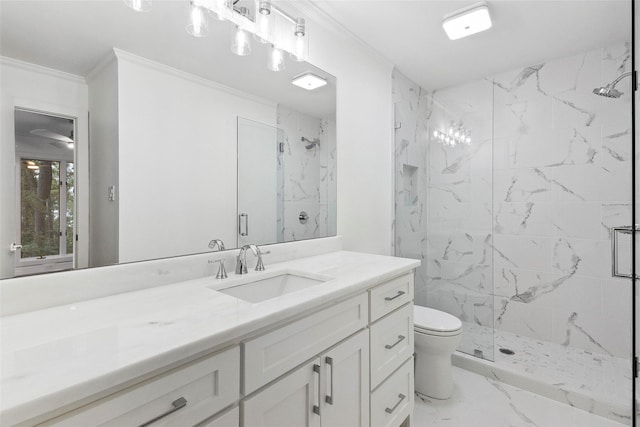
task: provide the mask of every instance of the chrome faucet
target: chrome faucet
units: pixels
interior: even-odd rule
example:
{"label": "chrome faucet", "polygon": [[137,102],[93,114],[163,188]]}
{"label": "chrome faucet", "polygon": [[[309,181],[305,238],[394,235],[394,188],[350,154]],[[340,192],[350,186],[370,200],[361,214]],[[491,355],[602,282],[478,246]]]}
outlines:
{"label": "chrome faucet", "polygon": [[[219,267],[218,271],[216,275],[216,279],[225,279],[228,277],[224,263],[224,258],[222,258],[216,262],[219,262]],[[224,251],[225,249],[223,242],[219,239],[215,239],[210,241],[208,247],[215,251]]]}
{"label": "chrome faucet", "polygon": [[255,271],[261,271],[265,270],[265,268],[262,259],[262,254],[259,247],[253,244],[241,246],[237,259],[236,264],[235,274],[244,274],[248,273],[246,255],[247,250],[251,250],[258,259],[255,269]]}

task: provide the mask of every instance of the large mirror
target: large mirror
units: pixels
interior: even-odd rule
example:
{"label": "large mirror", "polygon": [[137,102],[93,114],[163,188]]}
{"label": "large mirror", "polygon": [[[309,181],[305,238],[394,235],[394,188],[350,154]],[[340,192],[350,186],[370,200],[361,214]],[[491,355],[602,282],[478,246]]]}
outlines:
{"label": "large mirror", "polygon": [[[251,55],[237,57],[230,48],[236,28],[231,22],[211,20],[207,37],[194,37],[186,33],[189,3],[182,0],[154,2],[151,12],[135,13],[121,1],[4,1],[0,2],[0,33],[2,120],[0,159],[0,242],[7,248],[0,251],[0,278],[209,252],[209,241],[220,238],[228,249],[247,243],[265,244],[336,235],[335,78],[308,63],[285,58],[286,69],[275,72],[267,69],[268,46],[251,37]],[[312,91],[291,84],[294,78],[308,72],[323,78],[328,84]],[[274,210],[267,215],[259,209],[266,196]],[[270,138],[269,146],[257,146],[261,132]],[[253,9],[254,1],[242,0],[236,3]]]}

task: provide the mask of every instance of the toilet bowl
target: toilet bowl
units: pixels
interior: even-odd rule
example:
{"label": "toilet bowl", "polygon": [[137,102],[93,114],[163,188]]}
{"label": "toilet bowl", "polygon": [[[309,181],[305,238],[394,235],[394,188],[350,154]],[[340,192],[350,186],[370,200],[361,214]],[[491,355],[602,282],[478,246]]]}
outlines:
{"label": "toilet bowl", "polygon": [[417,393],[436,399],[446,399],[450,397],[453,391],[453,384],[451,368],[451,356],[461,341],[462,324],[460,320],[454,316],[447,313],[426,307],[414,306],[414,328],[416,361],[415,366],[415,389]]}

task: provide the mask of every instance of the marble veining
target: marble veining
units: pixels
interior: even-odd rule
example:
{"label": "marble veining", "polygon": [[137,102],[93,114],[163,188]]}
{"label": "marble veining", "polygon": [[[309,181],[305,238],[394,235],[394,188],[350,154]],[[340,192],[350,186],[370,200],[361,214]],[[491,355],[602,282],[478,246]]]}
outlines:
{"label": "marble veining", "polygon": [[522,388],[503,383],[495,378],[483,376],[460,368],[453,367],[454,394],[449,400],[443,401],[431,399],[423,396],[416,396],[416,404],[412,418],[412,425],[419,427],[445,427],[498,427],[505,426],[566,427],[619,427],[625,424],[559,402],[528,391]]}
{"label": "marble veining", "polygon": [[[278,214],[279,235],[286,241],[293,241],[335,234],[336,230],[335,220],[336,194],[336,160],[335,117],[315,118],[279,105],[277,117],[277,123],[284,149],[279,156],[279,195],[282,201]],[[299,213],[305,211],[309,218],[306,223],[299,222]],[[317,145],[307,148],[308,143],[301,140],[303,137],[311,141],[319,141]]]}
{"label": "marble veining", "polygon": [[[627,279],[611,278],[611,228],[631,224],[631,150],[630,79],[621,80],[619,88],[624,94],[620,99],[599,98],[591,92],[629,70],[630,43],[620,43],[567,57],[540,62],[523,68],[501,72],[477,81],[429,93],[395,70],[393,80],[396,121],[402,124],[396,131],[396,183],[402,183],[402,172],[410,164],[419,184],[410,199],[403,199],[405,189],[396,184],[395,254],[423,260],[416,276],[416,303],[438,308],[481,326],[604,355],[626,358],[630,351],[630,285]],[[461,123],[473,132],[471,145],[445,146],[431,137],[434,130],[444,130],[452,123]],[[621,252],[621,266],[629,265],[629,255]],[[484,351],[485,358],[491,359],[495,349]],[[484,333],[477,338],[492,342]]]}
{"label": "marble veining", "polygon": [[494,333],[492,329],[468,322],[463,324],[464,332],[461,345],[471,355],[475,349],[477,355],[492,354],[493,349],[505,348],[514,351],[513,355],[504,354],[498,351],[494,353],[494,363],[488,363],[462,353],[456,353],[453,358],[453,364],[501,381],[618,422],[630,425],[631,385],[632,378],[631,363],[628,359],[535,339],[498,330]]}

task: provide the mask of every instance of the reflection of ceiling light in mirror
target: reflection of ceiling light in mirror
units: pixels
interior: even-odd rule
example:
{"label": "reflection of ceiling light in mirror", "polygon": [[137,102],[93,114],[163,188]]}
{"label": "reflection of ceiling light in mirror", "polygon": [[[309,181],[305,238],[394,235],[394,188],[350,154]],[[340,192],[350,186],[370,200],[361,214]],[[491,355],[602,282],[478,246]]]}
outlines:
{"label": "reflection of ceiling light in mirror", "polygon": [[146,12],[151,10],[152,1],[150,0],[124,0],[124,3],[132,9],[138,12]]}
{"label": "reflection of ceiling light in mirror", "polygon": [[293,78],[292,83],[293,84],[307,90],[313,90],[326,85],[327,84],[327,80],[310,72],[306,72]]}
{"label": "reflection of ceiling light in mirror", "polygon": [[231,51],[235,54],[241,56],[245,56],[251,54],[251,49],[250,40],[248,35],[246,31],[240,27],[237,27],[236,33],[233,40],[231,47]]}
{"label": "reflection of ceiling light in mirror", "polygon": [[443,27],[448,37],[452,40],[459,39],[491,28],[492,24],[487,4],[484,2],[479,2],[458,10],[446,15],[443,20]]}
{"label": "reflection of ceiling light in mirror", "polygon": [[281,71],[285,69],[286,65],[284,56],[284,52],[279,48],[272,45],[269,53],[268,62],[267,66],[269,70],[274,71]]}
{"label": "reflection of ceiling light in mirror", "polygon": [[35,129],[30,131],[31,134],[46,138],[55,140],[68,143],[72,143],[75,141],[68,137],[52,131],[45,129]]}
{"label": "reflection of ceiling light in mirror", "polygon": [[197,37],[203,37],[207,36],[209,32],[208,11],[194,2],[194,0],[191,0],[190,5],[189,13],[189,17],[187,25],[187,32],[191,35]]}

